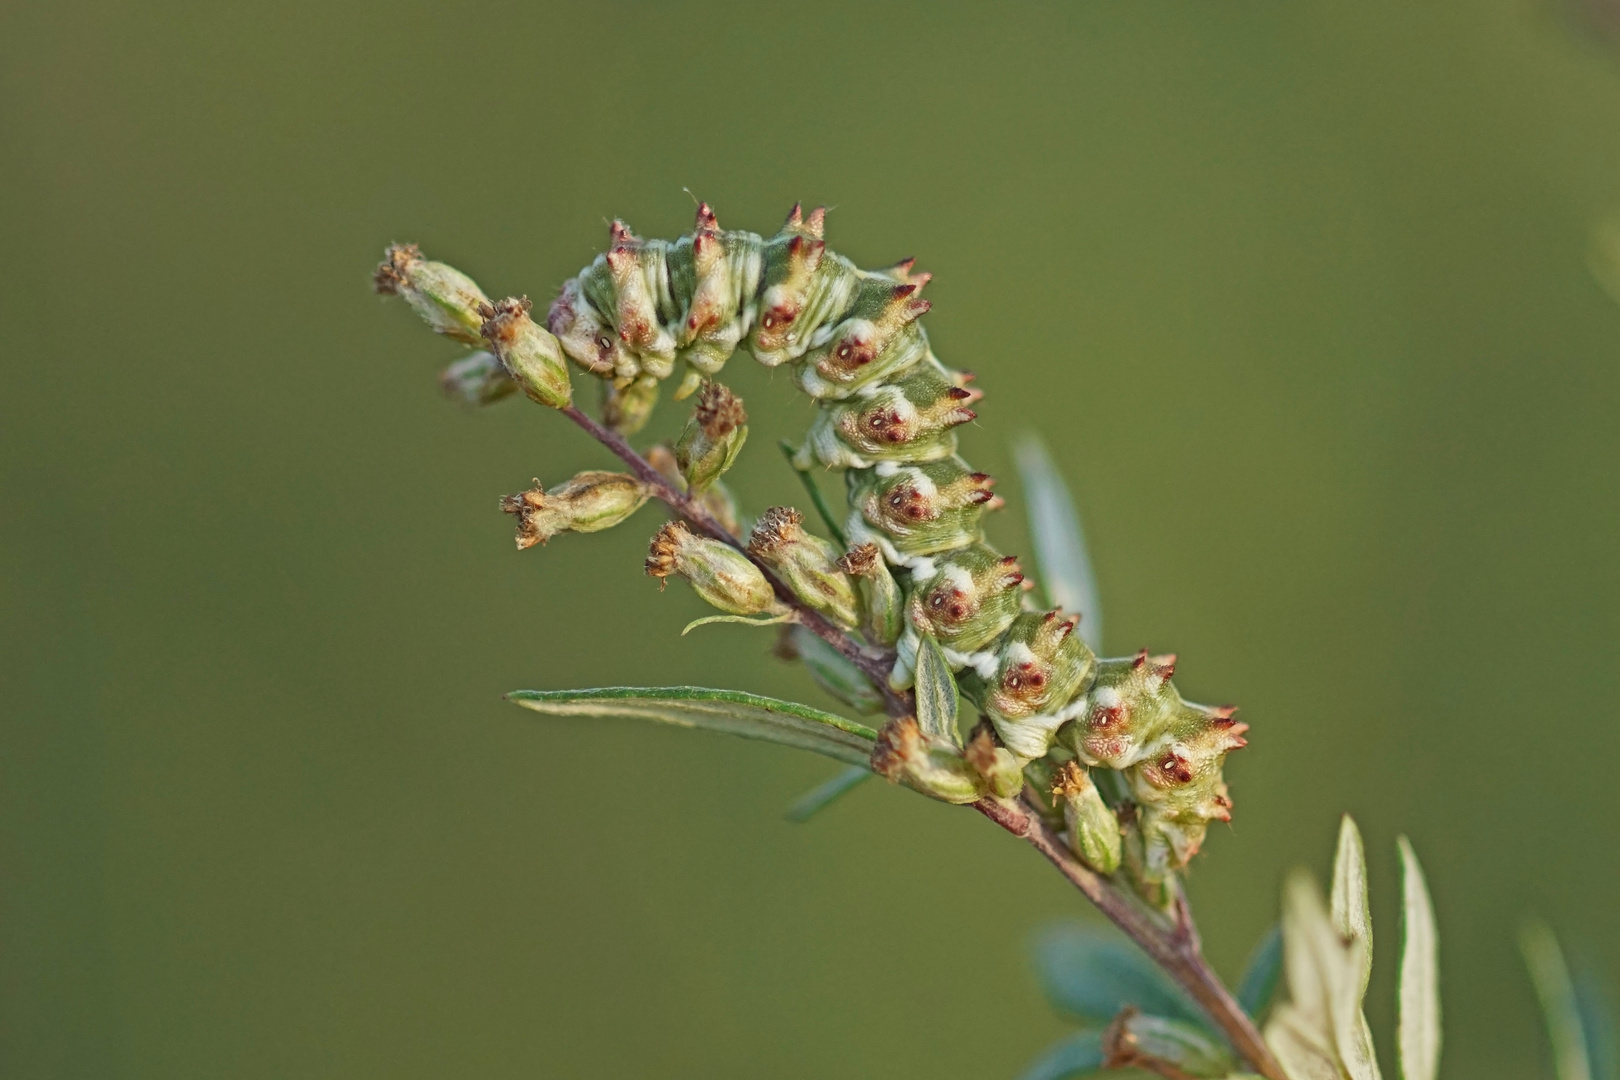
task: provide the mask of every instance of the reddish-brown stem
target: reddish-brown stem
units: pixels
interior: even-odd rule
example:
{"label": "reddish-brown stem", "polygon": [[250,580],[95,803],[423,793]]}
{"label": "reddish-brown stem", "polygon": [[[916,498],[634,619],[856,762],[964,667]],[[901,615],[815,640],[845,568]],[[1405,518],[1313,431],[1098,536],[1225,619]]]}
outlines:
{"label": "reddish-brown stem", "polygon": [[[1183,897],[1177,896],[1172,921],[1157,917],[1111,881],[1081,864],[1042,818],[1024,805],[986,798],[972,804],[974,808],[1012,834],[1028,841],[1107,917],[1177,981],[1223,1031],[1239,1054],[1269,1080],[1288,1080],[1253,1023],[1202,956],[1198,935]],[[559,410],[623,461],[667,505],[710,538],[747,551],[697,500],[675,487],[622,437],[572,405]],[[757,562],[781,601],[793,610],[799,622],[855,664],[884,696],[890,717],[910,716],[915,708],[911,694],[891,691],[886,680],[894,660],[893,653],[869,649],[797,599],[768,568]]]}
{"label": "reddish-brown stem", "polygon": [[1065,843],[1040,817],[1025,806],[987,798],[971,805],[1010,833],[1028,841],[1093,904],[1177,982],[1224,1032],[1236,1051],[1269,1080],[1289,1080],[1255,1026],[1202,956],[1197,932],[1183,898],[1177,897],[1173,922],[1156,917],[1108,879],[1088,868],[1072,855]]}
{"label": "reddish-brown stem", "polygon": [[709,537],[737,548],[755,562],[771,584],[778,598],[795,612],[796,621],[825,641],[859,668],[883,696],[890,716],[908,715],[914,709],[910,693],[897,693],[889,688],[887,679],[894,662],[894,653],[866,648],[820,614],[804,605],[769,568],[757,561],[708,511],[699,500],[677,489],[621,436],[571,404],[560,411],[627,464],[637,478],[654,491],[658,498]]}

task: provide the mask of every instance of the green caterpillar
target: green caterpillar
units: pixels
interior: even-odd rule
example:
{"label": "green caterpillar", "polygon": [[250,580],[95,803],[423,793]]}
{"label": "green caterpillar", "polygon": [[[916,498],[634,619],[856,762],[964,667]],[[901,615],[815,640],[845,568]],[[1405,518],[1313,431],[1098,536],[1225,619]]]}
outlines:
{"label": "green caterpillar", "polygon": [[[823,208],[805,216],[797,205],[775,237],[722,229],[705,203],[691,235],[674,241],[643,240],[615,221],[609,250],[564,285],[545,318],[549,333],[525,325],[530,356],[557,350],[608,384],[607,411],[628,432],[644,421],[663,381],[679,376],[677,401],[705,385],[740,347],[768,366],[793,365],[798,386],[820,406],[793,463],[845,471],[849,510],[843,559],[826,541],[804,536],[793,511],[769,512],[749,549],[777,570],[803,598],[845,626],[896,652],[890,687],[910,688],[924,639],[932,639],[1017,766],[1052,789],[1051,813],[1066,815],[1076,853],[1109,873],[1123,862],[1140,884],[1159,887],[1198,850],[1210,820],[1229,820],[1231,804],[1221,775],[1224,756],[1246,742],[1231,709],[1188,704],[1171,684],[1174,657],[1096,658],[1076,632],[1077,616],[1029,610],[1029,588],[1015,558],[1003,556],[983,538],[982,515],[1002,505],[990,479],[958,457],[958,426],[974,419],[981,392],[935,357],[920,319],[931,307],[919,294],[930,279],[908,259],[884,270],[865,271],[825,247]],[[475,303],[510,341],[527,302],[491,306],[470,280],[444,285],[444,267],[392,249],[378,276],[379,288],[407,296],[441,332],[468,341],[469,318],[447,316],[443,294],[462,288],[460,304]],[[501,396],[500,378],[521,364],[484,326],[505,368],[463,361],[464,396],[481,401]],[[668,575],[693,537],[661,534],[648,571]],[[986,786],[946,786],[930,792],[958,802],[981,796]],[[894,775],[898,751],[893,743],[875,764]],[[418,276],[438,290],[423,300],[410,283]],[[736,611],[768,611],[763,594]],[[859,595],[859,604],[826,599]]]}

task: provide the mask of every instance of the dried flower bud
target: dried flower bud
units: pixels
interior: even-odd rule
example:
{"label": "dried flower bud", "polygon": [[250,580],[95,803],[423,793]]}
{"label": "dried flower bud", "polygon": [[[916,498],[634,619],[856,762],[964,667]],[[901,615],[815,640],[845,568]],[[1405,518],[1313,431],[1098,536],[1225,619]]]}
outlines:
{"label": "dried flower bud", "polygon": [[900,563],[912,556],[926,556],[982,540],[981,519],[984,512],[1004,504],[991,490],[995,480],[986,474],[972,471],[959,457],[953,457],[912,466],[884,462],[872,469],[848,473],[849,499],[852,511],[846,528],[853,542],[872,541],[883,547],[891,562]]}
{"label": "dried flower bud", "polygon": [[449,265],[425,260],[415,244],[393,244],[386,249],[385,256],[374,273],[374,288],[380,294],[401,296],[437,332],[468,345],[482,345],[480,305],[488,304],[489,300],[472,279]]}
{"label": "dried flower bud", "polygon": [[1000,798],[1012,798],[1023,789],[1024,779],[1020,763],[1008,749],[997,745],[988,728],[981,724],[964,749],[964,757],[980,776],[988,792]]}
{"label": "dried flower bud", "polygon": [[690,490],[698,494],[705,490],[732,466],[746,441],[748,430],[742,401],[721,383],[711,382],[703,387],[692,416],[681,433],[674,449],[676,460]]}
{"label": "dried flower bud", "polygon": [[571,386],[562,351],[556,338],[530,318],[531,303],[527,297],[505,299],[494,304],[482,303],[478,309],[483,318],[480,331],[515,383],[532,400],[552,408],[563,408],[571,404]]}
{"label": "dried flower bud", "polygon": [[854,629],[860,622],[859,604],[852,580],[838,568],[838,552],[829,542],[806,532],[802,527],[803,516],[790,507],[772,507],[766,511],[754,528],[748,543],[749,552],[772,569],[803,603],[827,616],[846,628]]}
{"label": "dried flower bud", "polygon": [[930,797],[957,804],[973,802],[984,795],[984,782],[979,773],[957,748],[945,739],[924,734],[914,717],[907,716],[887,723],[880,731],[870,759],[873,770],[893,782],[902,783]]}
{"label": "dried flower bud", "polygon": [[876,543],[864,543],[853,548],[838,560],[838,568],[854,579],[861,602],[862,620],[861,629],[873,643],[887,647],[893,646],[899,638],[904,626],[904,597]]}
{"label": "dried flower bud", "polygon": [[640,431],[650,419],[659,398],[660,386],[658,380],[650,376],[643,376],[627,382],[622,388],[614,381],[602,381],[600,396],[602,421],[611,429],[621,434],[630,435]]}
{"label": "dried flower bud", "polygon": [[602,471],[585,471],[547,492],[537,479],[530,490],[503,498],[500,508],[518,518],[517,545],[520,550],[544,543],[557,534],[567,531],[586,533],[600,531],[622,522],[643,505],[651,493],[645,485],[629,475]]}
{"label": "dried flower bud", "polygon": [[684,577],[703,600],[731,615],[751,615],[784,610],[763,573],[744,555],[728,545],[694,534],[681,522],[673,521],[666,524],[652,540],[646,566],[648,575],[664,579],[673,574]]}
{"label": "dried flower bud", "polygon": [[471,406],[482,406],[507,397],[517,389],[504,367],[494,355],[486,351],[479,351],[470,354],[448,366],[440,377],[440,385],[445,394],[458,402]]}
{"label": "dried flower bud", "polygon": [[781,659],[802,661],[816,683],[830,695],[860,714],[874,714],[883,711],[884,701],[869,679],[849,660],[826,642],[803,626],[784,626],[775,654]]}
{"label": "dried flower bud", "polygon": [[1005,745],[1025,761],[1045,756],[1060,726],[1086,710],[1083,693],[1093,678],[1095,658],[1075,632],[1077,617],[1064,618],[1059,611],[1019,614],[998,643],[996,669],[987,679],[969,671],[962,680],[963,690],[989,718]]}
{"label": "dried flower bud", "polygon": [[1051,791],[1054,799],[1062,804],[1069,845],[1075,854],[1099,872],[1110,874],[1119,868],[1121,857],[1121,832],[1117,818],[1102,798],[1086,770],[1076,762],[1070,761],[1058,767],[1053,776]]}

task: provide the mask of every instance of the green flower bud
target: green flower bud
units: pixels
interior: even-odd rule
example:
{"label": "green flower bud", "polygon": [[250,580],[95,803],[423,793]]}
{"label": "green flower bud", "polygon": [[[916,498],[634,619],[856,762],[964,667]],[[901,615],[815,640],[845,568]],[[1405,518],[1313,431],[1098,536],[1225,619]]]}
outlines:
{"label": "green flower bud", "polygon": [[641,430],[651,417],[659,398],[660,386],[659,381],[649,375],[627,381],[622,387],[615,381],[602,381],[600,393],[601,414],[604,425],[621,434],[630,435]]}
{"label": "green flower bud", "polygon": [[731,615],[752,615],[786,610],[775,598],[773,589],[758,567],[740,552],[726,544],[693,534],[682,522],[673,521],[666,524],[652,540],[646,566],[646,573],[662,580],[673,574],[684,577],[703,600]]}
{"label": "green flower bud", "polygon": [[531,301],[526,297],[508,298],[494,304],[482,303],[478,309],[483,317],[480,332],[517,386],[532,400],[552,408],[563,408],[571,404],[571,387],[566,364],[557,339],[530,318]]}
{"label": "green flower bud", "polygon": [[874,714],[883,711],[884,700],[867,677],[848,659],[819,637],[802,626],[792,625],[783,628],[775,653],[781,660],[802,660],[816,683],[830,695],[860,714]]}
{"label": "green flower bud", "polygon": [[877,542],[891,562],[902,565],[911,557],[951,550],[982,539],[980,520],[984,511],[999,508],[1004,502],[990,491],[995,481],[985,473],[972,471],[958,456],[913,466],[884,462],[871,469],[846,473],[852,511],[846,527],[852,542]]}
{"label": "green flower bud", "polygon": [[955,746],[945,739],[924,734],[913,716],[890,721],[880,731],[870,759],[873,771],[896,783],[903,783],[917,791],[943,801],[959,804],[974,802],[984,795],[984,782],[978,771]]}
{"label": "green flower bud", "polygon": [[988,794],[1005,799],[1012,798],[1023,790],[1024,780],[1021,764],[1009,750],[996,744],[987,728],[981,724],[964,749],[964,756],[980,777]]}
{"label": "green flower bud", "polygon": [[800,456],[811,454],[829,468],[865,468],[879,461],[922,462],[954,455],[957,441],[953,428],[977,418],[970,405],[982,397],[982,393],[964,385],[972,376],[951,372],[936,363],[920,363],[897,381],[883,385],[869,395],[825,406],[814,419]]}
{"label": "green flower bud", "polygon": [[683,430],[674,448],[677,463],[690,491],[700,494],[732,466],[746,441],[748,430],[742,401],[722,384],[710,382],[703,388],[692,416]]}
{"label": "green flower bud", "polygon": [[441,388],[449,398],[470,406],[482,406],[504,398],[515,392],[517,388],[501,363],[491,352],[479,351],[470,354],[448,366],[440,377]]}
{"label": "green flower bud", "polygon": [[1176,893],[1173,870],[1162,852],[1150,864],[1134,802],[1121,806],[1122,868],[1135,893],[1152,907],[1167,911],[1173,903]]}
{"label": "green flower bud", "polygon": [[544,543],[557,534],[567,531],[586,533],[600,531],[618,524],[630,516],[645,503],[651,492],[647,486],[629,475],[602,471],[585,471],[547,492],[537,479],[530,490],[503,498],[500,509],[518,518],[517,545],[520,550]]}
{"label": "green flower bud", "polygon": [[1099,872],[1110,874],[1117,870],[1121,861],[1122,837],[1118,819],[1102,798],[1086,770],[1077,763],[1070,761],[1058,767],[1053,776],[1051,790],[1053,797],[1062,804],[1069,845],[1076,855]]}
{"label": "green flower bud", "polygon": [[472,279],[449,265],[423,259],[415,244],[394,244],[386,249],[385,257],[374,273],[374,288],[380,294],[401,296],[437,332],[468,345],[482,345],[480,305],[488,304],[489,300]]}
{"label": "green flower bud", "polygon": [[1104,1070],[1137,1069],[1166,1075],[1242,1080],[1236,1072],[1237,1063],[1227,1046],[1205,1030],[1188,1022],[1145,1014],[1129,1005],[1112,1020],[1103,1036]]}
{"label": "green flower bud", "polygon": [[[742,531],[735,498],[723,482],[716,481],[697,497],[699,502],[731,536],[741,538]],[[647,450],[646,459],[677,491],[687,491],[685,478],[681,474],[673,451],[666,444],[658,444]]]}
{"label": "green flower bud", "polygon": [[859,602],[851,579],[838,568],[838,551],[829,542],[804,531],[802,514],[790,507],[772,507],[766,511],[754,528],[748,543],[749,552],[772,569],[803,603],[827,616],[845,628],[855,628],[860,622]]}
{"label": "green flower bud", "polygon": [[891,377],[928,355],[928,343],[917,320],[931,308],[929,302],[916,295],[931,276],[927,274],[911,274],[909,261],[892,270],[906,278],[899,282],[885,275],[871,275],[860,279],[852,311],[837,325],[817,333],[799,374],[800,387],[814,398],[847,398],[860,388]]}
{"label": "green flower bud", "polygon": [[991,677],[983,678],[973,671],[964,675],[962,688],[990,720],[1005,745],[1026,762],[1046,755],[1060,726],[1086,710],[1083,694],[1093,677],[1096,659],[1075,632],[1078,617],[1063,618],[1058,610],[1045,613],[1024,613],[1017,616],[997,645],[997,665]]}
{"label": "green flower bud", "polygon": [[876,544],[866,543],[853,548],[838,560],[839,568],[855,580],[861,603],[862,618],[861,629],[871,642],[890,648],[898,641],[904,625],[904,597]]}

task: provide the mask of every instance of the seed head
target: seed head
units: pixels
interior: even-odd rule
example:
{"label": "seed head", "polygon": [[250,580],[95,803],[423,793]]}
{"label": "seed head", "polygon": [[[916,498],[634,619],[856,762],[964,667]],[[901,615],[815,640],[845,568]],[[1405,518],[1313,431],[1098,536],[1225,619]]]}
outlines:
{"label": "seed head", "polygon": [[480,333],[514,382],[532,400],[552,408],[562,408],[571,404],[571,386],[561,347],[554,336],[530,318],[531,303],[526,296],[503,299],[495,304],[481,303],[477,309],[481,317]]}
{"label": "seed head", "polygon": [[450,266],[424,259],[415,244],[394,244],[389,247],[374,274],[374,288],[380,294],[401,296],[437,332],[468,345],[481,345],[479,308],[490,301],[471,278]]}
{"label": "seed head", "polygon": [[792,507],[769,508],[759,519],[748,542],[749,553],[772,568],[801,601],[848,629],[854,629],[860,622],[860,608],[853,582],[839,567],[839,552],[830,543],[803,530],[803,515]]}

